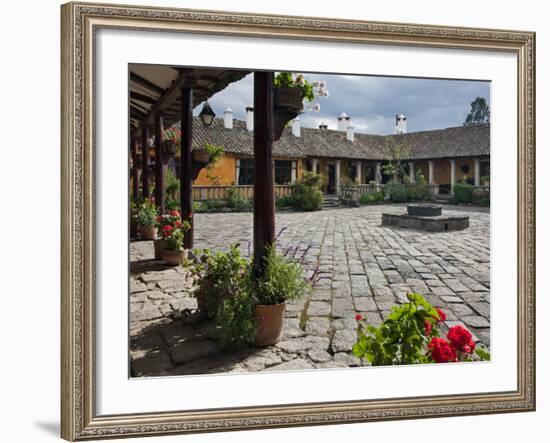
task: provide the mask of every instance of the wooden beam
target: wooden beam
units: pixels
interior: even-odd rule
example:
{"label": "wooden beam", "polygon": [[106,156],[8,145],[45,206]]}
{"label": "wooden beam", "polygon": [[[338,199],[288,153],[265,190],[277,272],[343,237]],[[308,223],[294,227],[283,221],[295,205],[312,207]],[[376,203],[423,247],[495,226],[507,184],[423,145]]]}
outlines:
{"label": "wooden beam", "polygon": [[136,204],[139,199],[139,179],[138,156],[138,138],[135,136],[133,136],[131,142],[132,169],[132,189],[133,199]]}
{"label": "wooden beam", "polygon": [[190,228],[186,233],[184,239],[184,249],[192,249],[194,242],[194,233],[192,207],[192,183],[193,179],[192,174],[192,153],[193,101],[193,88],[186,86],[181,89],[181,142],[180,165],[180,206],[182,219],[190,222]]}
{"label": "wooden beam", "polygon": [[130,104],[130,107],[131,115],[133,115],[137,117],[142,118],[146,117],[146,113],[145,113],[137,108],[132,104]]}
{"label": "wooden beam", "polygon": [[256,275],[261,274],[264,268],[267,249],[275,243],[275,209],[274,186],[274,173],[272,153],[273,137],[273,84],[274,76],[273,72],[254,72],[254,203],[253,226],[254,254],[254,268]]}
{"label": "wooden beam", "polygon": [[142,160],[142,195],[144,199],[150,197],[149,180],[149,164],[148,129],[146,125],[142,125],[141,130],[141,138]]}
{"label": "wooden beam", "polygon": [[181,89],[184,84],[193,84],[193,79],[189,78],[187,73],[181,73],[177,78],[164,93],[156,102],[152,107],[148,115],[145,119],[146,123],[151,123],[154,121],[155,115],[166,110],[171,104],[179,98]]}
{"label": "wooden beam", "polygon": [[163,142],[162,138],[163,126],[163,121],[161,113],[157,113],[155,116],[155,178],[155,202],[160,214],[164,214],[165,210],[164,205],[164,175]]}
{"label": "wooden beam", "polygon": [[157,100],[156,98],[134,91],[130,91],[130,99],[133,100],[137,100],[146,103],[151,104],[155,104]]}
{"label": "wooden beam", "polygon": [[135,73],[131,72],[130,73],[130,79],[131,81],[136,83],[147,89],[160,95],[162,95],[163,94],[165,90],[159,86]]}

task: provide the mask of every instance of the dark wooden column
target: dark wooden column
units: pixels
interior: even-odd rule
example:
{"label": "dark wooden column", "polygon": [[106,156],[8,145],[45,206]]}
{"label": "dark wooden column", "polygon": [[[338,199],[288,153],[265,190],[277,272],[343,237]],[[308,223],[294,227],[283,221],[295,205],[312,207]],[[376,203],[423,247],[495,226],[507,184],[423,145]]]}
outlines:
{"label": "dark wooden column", "polygon": [[133,136],[131,144],[132,168],[132,188],[133,200],[137,203],[139,199],[139,176],[138,153],[138,140],[137,136]]}
{"label": "dark wooden column", "polygon": [[142,177],[141,175],[142,183],[142,198],[149,198],[150,194],[149,183],[149,158],[148,135],[148,128],[144,125],[142,125],[141,132],[141,138],[142,160]]}
{"label": "dark wooden column", "polygon": [[275,238],[275,210],[274,187],[274,176],[272,152],[273,138],[273,82],[274,76],[273,72],[254,72],[254,206],[253,229],[254,251],[254,266],[257,273],[261,273],[264,265],[264,259],[268,247],[274,244]]}
{"label": "dark wooden column", "polygon": [[162,144],[163,121],[161,113],[157,113],[155,116],[155,188],[155,202],[160,214],[164,214],[165,210],[164,205],[164,164]]}
{"label": "dark wooden column", "polygon": [[188,221],[191,227],[186,233],[184,239],[184,248],[189,249],[193,249],[194,237],[193,219],[192,208],[192,156],[193,94],[192,88],[188,86],[184,86],[181,91],[181,138],[180,161],[180,203],[182,219]]}

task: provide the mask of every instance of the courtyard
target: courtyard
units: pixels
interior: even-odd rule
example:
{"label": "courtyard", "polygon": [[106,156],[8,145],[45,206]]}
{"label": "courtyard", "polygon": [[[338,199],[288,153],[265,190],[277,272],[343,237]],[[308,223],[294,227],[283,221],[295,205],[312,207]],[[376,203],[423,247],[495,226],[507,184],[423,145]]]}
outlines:
{"label": "courtyard", "polygon": [[[442,211],[454,215],[469,215],[470,227],[461,231],[434,233],[381,226],[381,213],[404,213],[405,205],[385,204],[310,212],[277,212],[276,217],[277,247],[299,260],[308,272],[318,274],[311,294],[296,302],[289,303],[286,313],[282,340],[274,346],[241,350],[237,352],[221,352],[214,339],[216,331],[213,324],[196,317],[196,301],[190,294],[191,280],[185,267],[168,267],[154,259],[153,241],[138,241],[130,243],[130,355],[132,376],[156,376],[232,372],[280,371],[322,368],[358,367],[367,364],[351,354],[351,349],[356,340],[356,314],[361,314],[367,323],[379,324],[393,305],[406,302],[406,293],[419,292],[433,305],[443,309],[447,316],[442,332],[455,325],[467,326],[476,340],[490,348],[490,216],[488,208],[445,205]],[[246,256],[252,251],[252,213],[195,214],[195,249],[209,248],[215,251],[226,251],[231,244],[238,243]]]}

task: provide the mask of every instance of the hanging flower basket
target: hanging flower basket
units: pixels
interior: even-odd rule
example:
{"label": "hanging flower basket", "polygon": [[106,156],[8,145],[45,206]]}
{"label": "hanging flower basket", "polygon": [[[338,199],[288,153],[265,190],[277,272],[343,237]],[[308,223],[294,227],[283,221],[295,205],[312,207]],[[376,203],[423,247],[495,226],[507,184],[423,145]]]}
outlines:
{"label": "hanging flower basket", "polygon": [[165,140],[163,143],[163,154],[165,158],[165,159],[169,159],[175,156],[175,155],[177,151],[177,147],[176,143],[172,140]]}
{"label": "hanging flower basket", "polygon": [[301,88],[297,87],[276,87],[274,90],[274,140],[276,141],[280,139],[284,128],[288,122],[295,118],[301,113],[303,112],[303,92]]}

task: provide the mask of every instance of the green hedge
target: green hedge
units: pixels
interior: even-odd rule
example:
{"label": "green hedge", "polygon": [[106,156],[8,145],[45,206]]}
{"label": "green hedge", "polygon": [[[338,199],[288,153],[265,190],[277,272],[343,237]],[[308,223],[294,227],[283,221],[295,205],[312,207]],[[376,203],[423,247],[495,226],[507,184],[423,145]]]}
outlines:
{"label": "green hedge", "polygon": [[454,199],[455,203],[471,204],[473,200],[473,193],[474,187],[466,183],[455,183],[454,188]]}
{"label": "green hedge", "polygon": [[374,204],[384,200],[384,194],[381,192],[372,192],[372,193],[361,195],[360,199],[359,200],[361,205]]}

